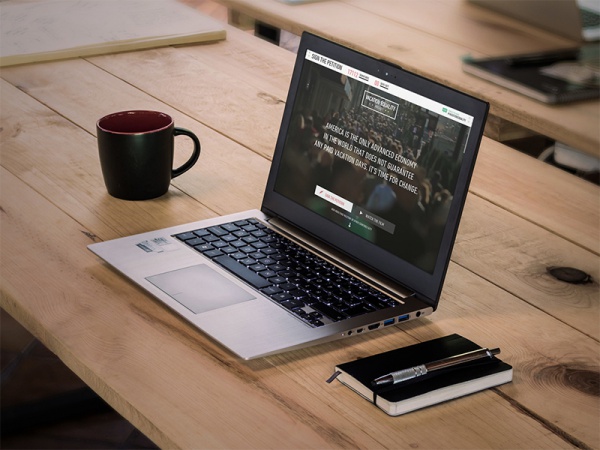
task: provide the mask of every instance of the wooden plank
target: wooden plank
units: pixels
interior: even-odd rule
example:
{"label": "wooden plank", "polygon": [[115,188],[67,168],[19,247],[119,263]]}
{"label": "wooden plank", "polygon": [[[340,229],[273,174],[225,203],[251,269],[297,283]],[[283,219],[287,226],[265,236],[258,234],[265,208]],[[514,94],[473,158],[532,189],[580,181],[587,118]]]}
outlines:
{"label": "wooden plank", "polygon": [[[232,28],[227,28],[228,40],[217,45],[183,46],[178,47],[180,58],[191,58],[196,60],[204,66],[208,66],[221,73],[225,73],[237,77],[237,82],[250,85],[257,89],[257,97],[272,98],[272,102],[279,103],[286,100],[296,54],[278,47],[264,40],[249,38],[248,33]],[[202,79],[196,78],[196,83],[202,83]]]}
{"label": "wooden plank", "polygon": [[[598,101],[590,101],[558,106],[548,106],[463,72],[461,66],[461,58],[468,54],[484,56],[463,43],[454,43],[446,36],[439,37],[410,25],[398,22],[388,14],[383,17],[370,11],[372,2],[365,2],[363,9],[356,8],[356,3],[350,4],[338,1],[317,2],[294,6],[271,0],[218,0],[222,4],[298,35],[306,30],[343,43],[372,55],[392,61],[407,69],[469,93],[490,102],[492,114],[541,134],[563,142],[597,157],[600,156],[600,136],[597,131],[600,120],[600,110]],[[531,35],[532,31],[518,34],[522,41],[531,43],[531,49],[541,50],[556,47],[568,47],[573,43],[562,38],[552,37],[546,33]],[[495,27],[507,19],[498,19],[492,23],[480,10],[478,15],[458,17],[461,22],[467,21],[479,31],[487,27]],[[446,20],[445,8],[435,9],[426,2],[419,2],[419,9],[425,8],[425,26]],[[437,19],[428,17],[429,8],[437,12]],[[396,2],[393,8],[408,7]],[[527,45],[522,42],[518,48],[523,50]],[[499,29],[506,33],[506,25]]]}
{"label": "wooden plank", "polygon": [[470,188],[471,192],[520,216],[600,256],[600,190],[598,186],[489,139],[484,139],[479,152]]}
{"label": "wooden plank", "polygon": [[[199,119],[210,128],[218,129],[236,142],[240,142],[267,158],[272,155],[282,116],[294,58],[290,53],[257,39],[251,39],[252,45],[240,43],[248,41],[248,35],[235,29],[241,36],[234,43],[230,40],[206,46],[186,49],[161,49],[154,52],[139,52],[128,54],[126,58],[118,58],[119,55],[108,55],[89,59],[96,65],[125,80],[136,80],[132,83],[140,89],[156,96],[168,104],[178,105],[186,115]],[[282,65],[277,59],[282,54],[290,66]],[[278,51],[277,56],[269,55],[268,51]],[[254,53],[253,45],[262,51]],[[250,65],[243,70],[245,60]],[[239,61],[230,66],[232,59]],[[273,94],[275,88],[281,94]],[[269,82],[273,76],[274,86]],[[257,59],[251,62],[255,54]],[[229,69],[224,71],[226,65]]]}
{"label": "wooden plank", "polygon": [[[328,386],[323,380],[335,364],[353,355],[370,353],[376,349],[415,341],[395,329],[375,334],[372,340],[363,338],[350,345],[341,342],[248,363],[239,361],[173,315],[98,261],[84,247],[98,231],[85,228],[2,168],[2,248],[11,258],[11,265],[2,269],[2,306],[24,324],[109,403],[160,446],[170,448],[211,447],[246,448],[403,447],[417,444],[421,447],[458,446],[489,447],[496,446],[554,448],[564,445],[563,433],[551,432],[534,417],[515,412],[515,406],[493,390],[405,416],[400,428],[397,420],[380,413],[357,395],[338,385]],[[417,336],[436,335],[449,329],[474,330],[481,340],[498,342],[505,349],[507,361],[514,362],[545,359],[536,345],[521,342],[518,323],[507,333],[483,339],[482,330],[491,334],[507,328],[503,308],[512,305],[524,320],[550,321],[547,325],[557,328],[556,339],[561,338],[561,345],[544,348],[550,355],[559,355],[568,345],[570,358],[591,358],[588,339],[458,267],[456,291],[456,312],[450,304],[442,322],[424,321],[409,328]],[[578,439],[593,447],[595,410],[590,409],[588,398],[559,384],[550,400],[543,400],[544,385],[529,385],[535,372],[519,371],[514,383],[502,390],[518,396],[527,393],[547,408],[559,405],[566,411],[573,403],[584,413],[556,420]],[[464,313],[464,300],[478,301],[478,308],[491,316],[493,327],[483,327],[481,320],[470,320]],[[487,295],[500,296],[501,303],[489,310]],[[477,289],[477,299],[467,295],[463,286]],[[39,274],[35,283],[30,282],[30,273]],[[465,423],[478,424],[467,428]]]}
{"label": "wooden plank", "polygon": [[485,127],[485,130],[484,134],[488,137],[499,142],[504,142],[517,139],[528,138],[534,136],[539,136],[539,135],[530,130],[516,124],[511,123],[496,116],[488,115]]}
{"label": "wooden plank", "polygon": [[594,280],[600,280],[600,257],[551,233],[528,221],[504,212],[490,203],[476,196],[469,196],[452,256],[453,261],[510,293],[544,311],[596,340],[600,340],[600,306],[597,300],[600,296],[600,287],[597,282],[582,284],[570,284],[557,280],[546,271],[549,266],[564,266],[577,268],[591,275]]}

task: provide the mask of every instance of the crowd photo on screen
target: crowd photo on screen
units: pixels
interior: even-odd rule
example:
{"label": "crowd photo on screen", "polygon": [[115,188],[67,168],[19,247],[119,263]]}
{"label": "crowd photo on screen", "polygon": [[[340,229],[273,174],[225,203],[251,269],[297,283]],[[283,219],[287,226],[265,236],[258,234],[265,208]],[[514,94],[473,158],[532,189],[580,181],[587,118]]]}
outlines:
{"label": "crowd photo on screen", "polygon": [[[461,165],[469,127],[450,118],[389,94],[385,90],[346,76],[323,65],[306,62],[299,85],[307,94],[297,96],[281,163],[281,173],[276,184],[276,190],[296,202],[388,250],[427,272],[433,271]],[[352,210],[346,210],[314,193],[317,186],[353,205]]]}

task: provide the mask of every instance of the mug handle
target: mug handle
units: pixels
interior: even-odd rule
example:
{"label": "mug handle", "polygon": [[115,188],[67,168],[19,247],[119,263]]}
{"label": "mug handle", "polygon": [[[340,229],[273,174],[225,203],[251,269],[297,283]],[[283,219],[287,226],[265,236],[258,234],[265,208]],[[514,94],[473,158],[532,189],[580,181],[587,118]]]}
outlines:
{"label": "mug handle", "polygon": [[200,155],[201,149],[200,142],[198,138],[194,133],[189,130],[182,128],[174,127],[174,136],[185,135],[191,138],[194,143],[194,149],[192,154],[190,158],[186,162],[176,169],[172,169],[172,174],[171,178],[174,178],[184,173],[190,169],[197,161]]}

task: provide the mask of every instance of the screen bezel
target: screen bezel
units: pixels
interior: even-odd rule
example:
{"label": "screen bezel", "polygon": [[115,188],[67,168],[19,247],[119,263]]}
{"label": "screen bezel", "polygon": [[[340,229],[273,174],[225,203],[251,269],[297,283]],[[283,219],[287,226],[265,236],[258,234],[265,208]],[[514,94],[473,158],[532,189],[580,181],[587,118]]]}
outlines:
{"label": "screen bezel", "polygon": [[[301,40],[271,167],[261,209],[268,215],[281,219],[379,273],[390,280],[403,286],[416,293],[417,297],[436,308],[447,269],[465,200],[489,107],[488,103],[405,70],[388,62],[373,58],[305,31]],[[276,179],[294,109],[294,105],[303,67],[306,62],[305,56],[308,49],[377,77],[389,83],[397,85],[433,99],[449,107],[470,115],[474,118],[467,142],[464,157],[433,272],[429,273],[417,267],[334,223],[305,207],[298,204],[275,191]]]}

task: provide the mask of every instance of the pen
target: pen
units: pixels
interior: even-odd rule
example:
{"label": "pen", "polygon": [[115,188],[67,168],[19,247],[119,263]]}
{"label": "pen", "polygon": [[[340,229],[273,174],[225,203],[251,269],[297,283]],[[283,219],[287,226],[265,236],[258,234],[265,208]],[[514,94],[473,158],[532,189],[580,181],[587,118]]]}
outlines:
{"label": "pen", "polygon": [[392,372],[386,375],[379,377],[372,381],[372,385],[378,387],[403,382],[426,374],[433,371],[488,357],[491,358],[501,352],[499,348],[492,349],[482,348],[477,350],[472,351],[442,359],[416,366],[398,371]]}

